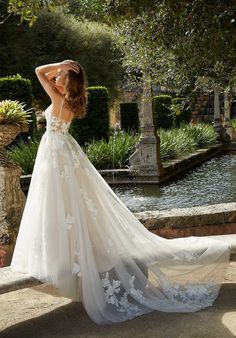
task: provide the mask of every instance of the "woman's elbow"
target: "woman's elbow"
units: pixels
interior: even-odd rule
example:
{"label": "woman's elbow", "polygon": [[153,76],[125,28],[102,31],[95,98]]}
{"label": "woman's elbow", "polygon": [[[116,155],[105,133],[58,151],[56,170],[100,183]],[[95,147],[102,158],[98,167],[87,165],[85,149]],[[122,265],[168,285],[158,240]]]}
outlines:
{"label": "woman's elbow", "polygon": [[38,74],[40,73],[40,67],[36,67],[35,69],[35,73]]}

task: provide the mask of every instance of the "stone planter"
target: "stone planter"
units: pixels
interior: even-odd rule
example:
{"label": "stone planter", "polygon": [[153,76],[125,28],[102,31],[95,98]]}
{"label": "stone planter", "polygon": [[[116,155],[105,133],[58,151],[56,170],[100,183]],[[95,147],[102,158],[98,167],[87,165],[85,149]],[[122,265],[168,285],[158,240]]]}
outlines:
{"label": "stone planter", "polygon": [[7,156],[4,147],[10,144],[20,132],[27,132],[30,128],[26,125],[20,126],[12,124],[0,124],[0,166],[5,166],[3,167],[12,166],[16,167],[15,163],[10,160]]}
{"label": "stone planter", "polygon": [[2,148],[11,143],[17,135],[21,132],[27,132],[28,130],[28,126],[21,126],[10,124],[0,124],[0,148]]}
{"label": "stone planter", "polygon": [[23,127],[11,124],[0,124],[0,245],[6,250],[6,265],[10,264],[12,254],[14,249],[14,245],[23,211],[25,203],[25,196],[20,186],[21,167],[8,158],[7,153],[4,147],[11,143],[20,132],[28,132],[28,125],[23,126]]}

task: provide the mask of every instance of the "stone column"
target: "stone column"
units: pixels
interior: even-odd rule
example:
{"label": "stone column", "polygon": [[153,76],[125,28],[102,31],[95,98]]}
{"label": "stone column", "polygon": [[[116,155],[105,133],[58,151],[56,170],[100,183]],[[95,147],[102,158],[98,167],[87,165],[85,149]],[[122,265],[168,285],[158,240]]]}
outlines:
{"label": "stone column", "polygon": [[220,102],[219,97],[220,93],[220,89],[217,85],[214,89],[214,126],[216,130],[216,131],[220,130],[222,126],[221,122],[220,107]]}
{"label": "stone column", "polygon": [[214,128],[218,135],[217,140],[221,142],[226,143],[230,142],[230,138],[226,131],[223,127],[221,119],[220,108],[220,101],[219,97],[220,93],[220,88],[219,86],[215,86],[214,91]]}
{"label": "stone column", "polygon": [[135,176],[144,181],[159,181],[159,178],[162,168],[160,156],[160,140],[156,133],[153,121],[152,93],[151,81],[150,77],[146,75],[144,78],[143,87],[143,91],[141,101],[141,112],[142,116],[141,123],[141,136],[135,152],[130,156],[129,161],[131,165],[130,170],[136,174]]}
{"label": "stone column", "polygon": [[6,265],[9,265],[10,263],[18,230],[24,207],[26,198],[20,186],[20,177],[22,169],[16,164],[7,159],[5,155],[5,150],[2,149],[0,152],[0,246],[6,250]]}
{"label": "stone column", "polygon": [[231,140],[235,140],[236,138],[236,134],[235,130],[232,126],[230,117],[231,109],[231,102],[229,93],[226,90],[224,93],[224,127],[226,131],[226,132],[230,137]]}

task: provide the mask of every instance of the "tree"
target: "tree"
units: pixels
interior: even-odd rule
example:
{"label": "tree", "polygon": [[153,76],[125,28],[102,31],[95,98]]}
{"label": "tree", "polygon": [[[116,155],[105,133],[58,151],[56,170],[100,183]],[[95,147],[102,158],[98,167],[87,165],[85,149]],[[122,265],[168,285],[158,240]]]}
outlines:
{"label": "tree", "polygon": [[32,79],[35,98],[45,99],[45,94],[35,76],[34,69],[37,65],[48,63],[57,62],[64,59],[75,59],[80,61],[86,72],[90,86],[95,85],[102,85],[107,87],[110,93],[110,99],[116,98],[119,93],[118,89],[123,75],[123,71],[120,59],[122,55],[121,51],[115,46],[114,38],[109,27],[95,22],[81,21],[76,20],[73,15],[65,14],[63,7],[52,12],[42,11],[38,14],[38,19],[31,28],[24,22],[17,26],[18,19],[12,15],[4,24],[0,26],[0,56],[1,60],[0,69],[0,76],[20,73],[24,76]]}
{"label": "tree", "polygon": [[41,10],[46,9],[49,11],[51,11],[57,7],[62,5],[64,4],[64,0],[26,0],[22,1],[16,0],[9,0],[8,3],[8,12],[11,14],[15,14],[19,16],[20,16],[21,22],[23,21],[27,21],[31,27],[36,20],[38,15]]}
{"label": "tree", "polygon": [[[161,71],[163,68],[172,82],[176,78],[178,82],[183,75],[185,80],[188,79],[189,85],[193,86],[198,76],[210,78],[222,86],[232,85],[235,80],[235,66],[236,44],[235,38],[236,28],[236,4],[235,0],[187,0],[181,0],[177,2],[172,0],[135,0],[106,0],[102,1],[96,0],[76,0],[78,10],[77,15],[102,20],[111,25],[121,32],[125,52],[130,51],[130,58],[134,59],[133,67],[137,67],[136,59],[139,63],[139,66],[144,64],[144,57],[146,59],[154,78],[166,79]],[[26,13],[27,5],[34,3],[47,3],[49,9],[54,5],[58,5],[58,1],[31,1],[25,2],[18,11],[19,14]],[[70,0],[62,2],[70,9],[75,9],[75,1]],[[40,6],[31,6],[31,12],[36,16]],[[17,12],[16,0],[14,0],[15,6],[15,12]],[[21,11],[23,6],[26,11]]]}
{"label": "tree", "polygon": [[[185,0],[176,2],[171,0],[163,1],[135,1],[129,0],[125,1],[110,1],[107,7],[108,14],[117,20],[125,22],[131,21],[138,33],[135,37],[140,45],[147,43],[149,48],[152,47],[153,51],[160,49],[160,46],[175,56],[175,65],[180,67],[186,74],[193,78],[197,78],[197,76],[205,76],[213,78],[224,86],[235,76],[235,66],[236,44],[235,38],[236,28],[236,2],[233,0],[224,1],[220,0],[213,1],[209,0]],[[135,34],[134,30],[131,34]]]}

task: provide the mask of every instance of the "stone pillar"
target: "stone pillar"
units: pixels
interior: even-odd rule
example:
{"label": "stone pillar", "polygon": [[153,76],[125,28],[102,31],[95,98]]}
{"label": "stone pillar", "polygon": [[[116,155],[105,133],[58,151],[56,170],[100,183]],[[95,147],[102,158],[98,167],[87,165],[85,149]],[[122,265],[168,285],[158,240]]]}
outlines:
{"label": "stone pillar", "polygon": [[221,121],[220,108],[220,102],[219,98],[220,92],[220,88],[216,86],[214,89],[214,126],[217,131],[222,127]]}
{"label": "stone pillar", "polygon": [[230,138],[226,131],[223,127],[221,119],[220,108],[220,101],[219,97],[220,93],[220,87],[218,86],[217,85],[214,89],[214,128],[218,135],[217,140],[222,142],[224,143],[228,143],[230,142]]}
{"label": "stone pillar", "polygon": [[224,93],[224,127],[226,131],[226,132],[230,137],[231,140],[235,140],[236,138],[236,133],[234,128],[232,127],[230,115],[231,111],[231,105],[230,96],[228,92],[226,90]]}
{"label": "stone pillar", "polygon": [[141,136],[138,144],[134,153],[130,156],[129,161],[131,165],[130,170],[135,173],[135,176],[141,180],[159,181],[159,178],[162,168],[160,156],[160,140],[155,131],[153,120],[152,93],[151,81],[150,77],[145,76],[144,78],[142,98],[141,99],[141,112],[142,116],[141,123]]}
{"label": "stone pillar", "polygon": [[11,259],[14,248],[16,238],[25,203],[26,198],[20,186],[20,176],[22,171],[21,167],[7,159],[5,154],[5,150],[1,149],[0,154],[0,247],[4,248],[6,252],[6,265],[10,264]]}

